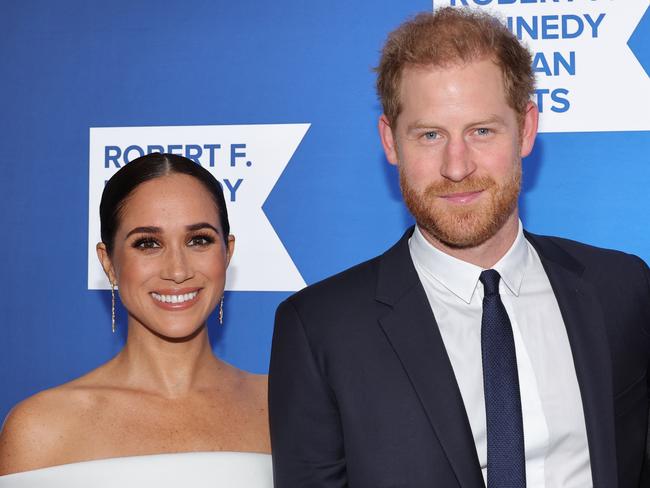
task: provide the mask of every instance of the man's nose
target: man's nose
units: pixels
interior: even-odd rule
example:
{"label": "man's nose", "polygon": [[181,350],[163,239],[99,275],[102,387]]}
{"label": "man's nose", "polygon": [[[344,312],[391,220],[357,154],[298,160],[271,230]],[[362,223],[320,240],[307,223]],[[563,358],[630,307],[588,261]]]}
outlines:
{"label": "man's nose", "polygon": [[462,137],[458,137],[449,139],[444,150],[442,166],[441,167],[441,175],[446,178],[452,181],[458,182],[470,175],[476,170],[476,166],[472,159],[467,143]]}

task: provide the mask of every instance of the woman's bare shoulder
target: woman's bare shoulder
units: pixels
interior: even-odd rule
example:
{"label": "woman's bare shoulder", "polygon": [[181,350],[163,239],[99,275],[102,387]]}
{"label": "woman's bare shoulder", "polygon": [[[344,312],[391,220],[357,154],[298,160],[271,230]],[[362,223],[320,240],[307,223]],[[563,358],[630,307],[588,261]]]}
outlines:
{"label": "woman's bare shoulder", "polygon": [[65,426],[67,414],[65,406],[68,402],[62,388],[55,388],[38,393],[17,404],[10,412],[5,420],[0,436],[0,475],[29,470],[46,465],[46,461],[56,449],[57,440]]}
{"label": "woman's bare shoulder", "polygon": [[270,453],[270,442],[268,416],[268,375],[256,374],[241,370],[236,371],[237,380],[236,395],[237,401],[232,404],[237,406],[237,416],[241,419],[250,441],[246,449],[255,452]]}
{"label": "woman's bare shoulder", "polygon": [[93,382],[83,377],[69,383],[37,393],[16,405],[9,413],[0,432],[0,475],[29,470],[54,465],[69,441],[71,432],[79,432],[79,425],[87,413],[102,403],[102,395],[97,395],[97,389],[92,387]]}
{"label": "woman's bare shoulder", "polygon": [[264,374],[257,374],[242,370],[239,370],[242,377],[244,381],[254,388],[266,390],[268,386],[268,375]]}
{"label": "woman's bare shoulder", "polygon": [[268,375],[260,374],[247,373],[247,380],[251,388],[260,399],[261,400],[266,403],[268,394]]}
{"label": "woman's bare shoulder", "polygon": [[268,375],[252,373],[229,364],[222,361],[225,375],[224,376],[228,377],[235,388],[242,394],[262,398],[266,403],[266,399],[268,388]]}

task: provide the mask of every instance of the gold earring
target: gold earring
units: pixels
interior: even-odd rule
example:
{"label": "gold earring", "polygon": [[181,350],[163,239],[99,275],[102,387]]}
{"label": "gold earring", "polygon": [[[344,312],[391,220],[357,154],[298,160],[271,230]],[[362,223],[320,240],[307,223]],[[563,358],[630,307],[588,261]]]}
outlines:
{"label": "gold earring", "polygon": [[223,302],[224,300],[223,295],[220,302],[219,317],[218,315],[219,324],[223,325]]}
{"label": "gold earring", "polygon": [[116,329],[115,316],[115,293],[114,289],[115,285],[111,280],[111,296],[112,300],[111,315],[111,323],[112,331],[114,334]]}

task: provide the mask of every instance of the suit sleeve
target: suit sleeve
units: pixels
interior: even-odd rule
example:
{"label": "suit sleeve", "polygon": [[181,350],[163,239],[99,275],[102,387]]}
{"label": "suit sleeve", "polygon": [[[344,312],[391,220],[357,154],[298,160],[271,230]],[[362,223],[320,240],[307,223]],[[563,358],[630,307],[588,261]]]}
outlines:
{"label": "suit sleeve", "polygon": [[299,314],[290,301],[285,301],[277,308],[269,374],[269,411],[275,488],[332,488],[347,487],[347,481],[341,424],[335,396],[324,376],[321,366],[314,355]]}
{"label": "suit sleeve", "polygon": [[[647,374],[647,384],[649,397],[648,402],[649,407],[648,410],[648,422],[646,438],[646,450],[644,458],[644,464],[639,487],[650,487],[650,374]],[[647,296],[648,301],[650,302],[650,269],[645,262],[642,261],[645,277],[646,290],[648,291]],[[643,330],[650,336],[649,330],[650,330],[650,317],[645,317],[646,321],[643,325]],[[650,351],[648,351],[648,371],[650,372]]]}

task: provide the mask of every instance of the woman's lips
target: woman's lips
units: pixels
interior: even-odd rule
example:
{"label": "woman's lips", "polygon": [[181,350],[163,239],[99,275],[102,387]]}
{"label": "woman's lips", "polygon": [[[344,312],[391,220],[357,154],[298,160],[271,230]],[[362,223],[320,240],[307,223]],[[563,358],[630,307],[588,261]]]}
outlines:
{"label": "woman's lips", "polygon": [[442,198],[449,202],[459,204],[465,204],[470,203],[479,198],[483,191],[483,190],[477,191],[456,193],[447,195],[443,195],[439,198]]}
{"label": "woman's lips", "polygon": [[196,288],[185,288],[187,289],[173,290],[159,290],[150,293],[154,303],[161,308],[174,311],[183,310],[193,306],[198,300],[200,289]]}

